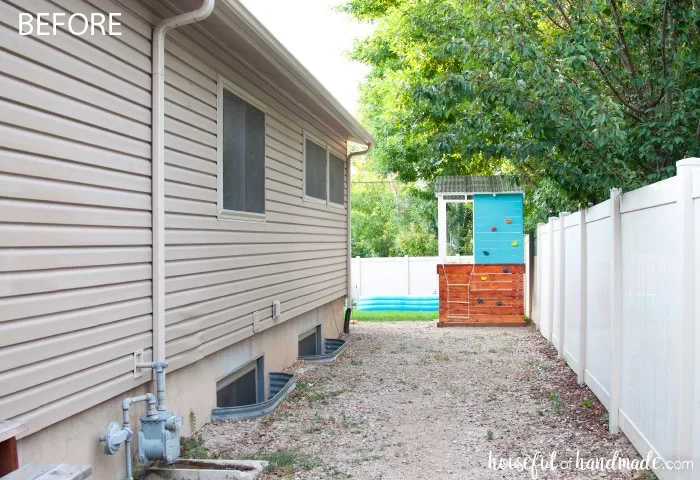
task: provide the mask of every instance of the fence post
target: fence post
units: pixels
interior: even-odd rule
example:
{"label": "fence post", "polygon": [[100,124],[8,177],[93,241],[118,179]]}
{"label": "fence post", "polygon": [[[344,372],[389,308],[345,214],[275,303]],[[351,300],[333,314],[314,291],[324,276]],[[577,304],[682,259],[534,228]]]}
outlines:
{"label": "fence post", "polygon": [[536,282],[535,289],[535,297],[537,301],[537,321],[536,321],[538,329],[541,332],[542,319],[544,318],[543,310],[544,312],[543,297],[543,279],[544,275],[543,268],[543,250],[541,244],[541,232],[543,231],[546,224],[542,223],[537,223],[537,243],[536,268],[536,274],[535,278]]}
{"label": "fence post", "polygon": [[[680,368],[679,374],[680,382],[679,409],[679,449],[679,460],[688,460],[692,459],[693,416],[695,364],[695,274],[696,270],[695,247],[695,233],[693,187],[693,174],[700,178],[700,158],[689,158],[677,162],[679,220],[680,240],[681,298],[681,311]],[[688,470],[683,478],[690,478],[690,471]]]}
{"label": "fence post", "polygon": [[405,255],[406,275],[406,285],[407,295],[411,295],[410,282],[411,284],[410,277],[410,259],[408,255]]}
{"label": "fence post", "polygon": [[559,217],[560,221],[560,260],[558,276],[559,274],[559,295],[560,315],[559,319],[560,339],[559,358],[564,358],[565,338],[565,328],[566,324],[565,320],[566,290],[565,291],[566,282],[565,263],[566,265],[565,230],[565,217],[569,215],[569,212],[561,212]]}
{"label": "fence post", "polygon": [[587,256],[586,233],[586,208],[580,209],[580,228],[579,232],[580,238],[580,280],[579,297],[580,301],[579,306],[580,329],[579,342],[579,364],[578,381],[579,385],[585,385],[586,351],[586,347],[587,341],[586,337],[587,319]]}
{"label": "fence post", "polygon": [[525,273],[524,298],[524,311],[525,315],[529,318],[531,317],[531,295],[530,291],[531,287],[531,275],[532,263],[530,257],[530,251],[531,247],[530,242],[530,235],[526,234],[524,237],[524,258],[526,265]]}
{"label": "fence post", "polygon": [[610,403],[609,420],[609,430],[611,434],[619,434],[619,411],[621,399],[622,373],[622,284],[621,227],[620,200],[621,190],[613,187],[610,194],[611,204],[611,221],[612,225],[611,246],[611,335],[612,359]]}
{"label": "fence post", "polygon": [[550,278],[549,287],[548,303],[549,337],[548,339],[551,344],[553,337],[554,324],[555,286],[555,270],[554,266],[555,262],[554,237],[554,223],[557,219],[557,217],[549,217],[549,238],[550,248],[549,250],[550,254],[549,277]]}
{"label": "fence post", "polygon": [[357,279],[357,297],[358,303],[362,293],[362,259],[361,255],[356,257],[357,261],[357,272],[358,270]]}

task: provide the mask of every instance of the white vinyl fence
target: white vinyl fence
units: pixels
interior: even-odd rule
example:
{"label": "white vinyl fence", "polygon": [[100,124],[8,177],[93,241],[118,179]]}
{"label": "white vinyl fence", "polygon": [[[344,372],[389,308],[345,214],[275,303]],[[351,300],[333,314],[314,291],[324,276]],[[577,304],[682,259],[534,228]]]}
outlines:
{"label": "white vinyl fence", "polygon": [[360,296],[431,295],[438,293],[438,282],[437,269],[438,257],[407,257],[391,257],[369,258],[353,257],[351,265],[352,298],[355,303]]}
{"label": "white vinyl fence", "polygon": [[698,300],[700,293],[700,159],[692,158],[678,162],[678,176],[629,192],[612,189],[610,199],[585,210],[550,218],[549,223],[538,225],[532,316],[542,334],[553,343],[560,355],[609,410],[611,432],[623,431],[643,456],[651,452],[664,462],[692,460],[696,468],[674,471],[656,468],[659,479],[700,479],[700,334]]}

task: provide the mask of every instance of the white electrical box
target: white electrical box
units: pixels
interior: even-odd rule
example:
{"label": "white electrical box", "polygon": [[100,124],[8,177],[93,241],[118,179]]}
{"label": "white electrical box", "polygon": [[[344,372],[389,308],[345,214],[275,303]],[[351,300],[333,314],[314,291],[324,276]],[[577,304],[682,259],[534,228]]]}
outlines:
{"label": "white electrical box", "polygon": [[281,314],[281,306],[280,301],[273,301],[272,309],[273,317],[274,318],[278,318]]}

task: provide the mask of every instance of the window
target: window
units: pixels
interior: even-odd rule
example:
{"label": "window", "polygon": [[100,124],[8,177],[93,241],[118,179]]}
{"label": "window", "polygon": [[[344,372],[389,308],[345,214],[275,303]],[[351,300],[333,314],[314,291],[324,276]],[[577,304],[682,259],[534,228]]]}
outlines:
{"label": "window", "polygon": [[304,195],[306,200],[326,205],[344,206],[345,192],[345,161],[342,156],[331,152],[328,147],[306,135],[304,142]]}
{"label": "window", "polygon": [[217,407],[231,407],[255,404],[264,401],[264,397],[263,358],[262,357],[230,374],[218,381],[216,386],[217,392]]}
{"label": "window", "polygon": [[345,162],[341,158],[331,153],[329,155],[329,201],[339,205],[344,205],[344,194],[345,172]]}
{"label": "window", "polygon": [[311,330],[299,335],[298,346],[298,357],[307,356],[313,356],[322,354],[322,345],[321,326],[319,325]]}
{"label": "window", "polygon": [[327,165],[327,153],[325,148],[318,145],[307,138],[306,142],[305,159],[306,163],[305,167],[306,195],[321,200],[326,201],[327,195],[326,187],[327,175],[326,171]]}
{"label": "window", "polygon": [[255,105],[231,85],[221,80],[219,87],[219,170],[218,174],[219,178],[219,216],[224,217],[250,219],[264,219],[265,207],[265,113],[261,106]]}

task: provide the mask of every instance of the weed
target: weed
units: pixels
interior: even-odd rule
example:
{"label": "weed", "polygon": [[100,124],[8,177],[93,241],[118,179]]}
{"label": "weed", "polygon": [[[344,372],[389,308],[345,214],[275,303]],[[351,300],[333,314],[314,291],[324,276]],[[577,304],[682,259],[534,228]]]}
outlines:
{"label": "weed", "polygon": [[182,436],[180,439],[181,450],[180,455],[181,458],[198,459],[212,459],[217,457],[210,453],[204,444],[203,440],[197,435],[193,435],[188,437]]}
{"label": "weed", "polygon": [[600,420],[606,423],[609,423],[609,414],[610,413],[606,412],[602,414],[600,418],[602,419]]}
{"label": "weed", "polygon": [[363,362],[362,360],[356,360],[354,359],[350,361],[350,364],[353,366],[360,366],[364,363]]}
{"label": "weed", "polygon": [[345,411],[343,411],[341,415],[341,421],[344,428],[348,428],[350,427],[350,423],[347,415]]}
{"label": "weed", "polygon": [[193,409],[191,408],[190,407],[189,414],[189,421],[190,433],[194,433],[197,429],[196,415]]}
{"label": "weed", "polygon": [[554,412],[557,414],[561,414],[561,398],[559,394],[555,392],[549,392],[547,395],[552,404],[554,408]]}
{"label": "weed", "polygon": [[488,351],[490,353],[497,353],[497,349],[493,348],[489,348]]}
{"label": "weed", "polygon": [[488,429],[486,437],[488,441],[490,441],[494,439],[494,431],[490,429]]}
{"label": "weed", "polygon": [[318,466],[317,462],[307,455],[301,452],[284,450],[277,450],[279,451],[257,454],[255,459],[269,462],[265,469],[264,473],[286,476],[290,476],[299,471],[308,471],[312,470]]}
{"label": "weed", "polygon": [[538,409],[537,412],[538,415],[540,416],[544,416],[544,411],[542,409]]}
{"label": "weed", "polygon": [[593,402],[591,400],[587,399],[580,403],[580,405],[584,408],[590,408],[593,406]]}

